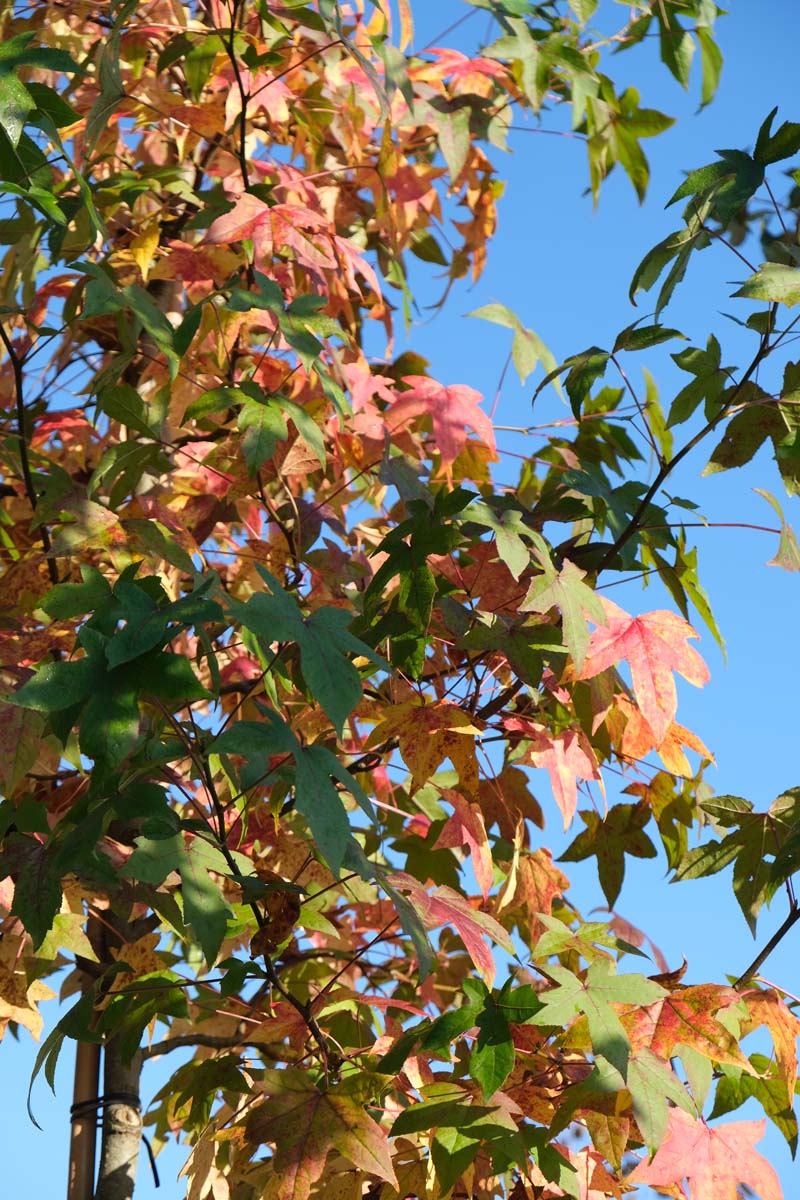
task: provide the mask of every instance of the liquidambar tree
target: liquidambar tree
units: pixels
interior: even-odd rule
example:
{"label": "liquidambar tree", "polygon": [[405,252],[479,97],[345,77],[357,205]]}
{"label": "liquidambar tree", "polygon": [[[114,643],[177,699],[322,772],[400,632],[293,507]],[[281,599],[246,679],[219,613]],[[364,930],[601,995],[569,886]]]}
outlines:
{"label": "liquidambar tree", "polygon": [[[790,908],[779,937],[799,916],[791,881],[800,845],[800,790],[781,795],[767,812],[714,794],[701,778],[710,751],[676,719],[676,674],[702,687],[708,671],[694,644],[693,618],[718,636],[698,574],[684,502],[670,498],[675,468],[691,460],[721,471],[744,463],[771,440],[783,484],[797,492],[800,366],[789,359],[799,297],[796,190],[782,196],[790,161],[800,148],[800,126],[771,116],[684,180],[674,194],[676,230],[644,258],[631,295],[656,289],[655,312],[558,366],[521,316],[495,302],[471,314],[508,328],[510,354],[522,381],[564,391],[564,416],[507,484],[491,473],[501,451],[484,398],[412,351],[417,298],[431,268],[445,306],[481,275],[504,190],[497,172],[511,124],[573,130],[596,199],[613,169],[644,196],[649,173],[641,142],[672,122],[605,72],[656,38],[665,69],[686,87],[694,52],[701,103],[711,101],[721,66],[712,0],[636,0],[610,35],[619,7],[594,0],[469,0],[488,41],[473,52],[415,48],[409,0],[45,0],[8,6],[0,49],[2,578],[0,1018],[39,1037],[54,982],[64,1008],[34,1062],[51,1083],[65,1038],[79,1042],[71,1200],[87,1200],[95,1189],[89,1145],[98,1111],[103,1115],[98,1200],[130,1197],[140,1139],[140,1075],[154,1059],[178,1063],[144,1120],[155,1147],[177,1133],[186,1143],[189,1200],[614,1199],[647,1184],[674,1198],[732,1200],[747,1184],[762,1200],[780,1200],[774,1170],[755,1148],[764,1122],[718,1120],[754,1096],[794,1149],[797,1019],[759,965],[776,940],[732,984],[698,983],[642,957],[640,932],[613,915],[627,856],[664,857],[678,879],[732,869],[734,898],[754,926],[759,908],[786,891]],[[696,253],[730,254],[740,275],[740,318],[753,340],[747,361],[731,366],[714,332],[692,347],[660,320]],[[565,862],[596,856],[608,921],[584,920],[544,842],[546,822],[580,825]],[[647,574],[662,579],[671,606],[630,615],[607,598],[608,582]],[[663,404],[652,382],[640,390],[638,362],[671,351],[686,384]],[[776,563],[796,570],[800,551],[772,495],[780,526]],[[765,1025],[774,1054],[748,1056],[739,1042]],[[605,804],[604,779],[625,776],[620,802]],[[393,349],[395,323],[410,332],[412,350]],[[743,267],[742,240],[752,234],[756,263]]]}

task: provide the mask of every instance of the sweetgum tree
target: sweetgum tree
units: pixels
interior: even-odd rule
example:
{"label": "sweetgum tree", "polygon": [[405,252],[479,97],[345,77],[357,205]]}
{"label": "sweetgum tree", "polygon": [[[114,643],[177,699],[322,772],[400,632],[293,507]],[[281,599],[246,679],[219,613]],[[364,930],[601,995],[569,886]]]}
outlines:
{"label": "sweetgum tree", "polygon": [[[670,477],[693,449],[716,471],[744,464],[768,440],[789,494],[800,489],[791,306],[800,300],[796,188],[782,197],[800,126],[766,117],[750,152],[726,149],[677,187],[676,229],[636,269],[631,291],[655,294],[655,313],[557,365],[532,330],[499,303],[476,314],[507,328],[518,375],[564,391],[562,417],[510,487],[492,481],[499,439],[480,393],[393,344],[396,323],[413,330],[417,284],[431,268],[445,276],[442,305],[483,270],[503,189],[497,172],[511,122],[571,123],[588,153],[588,183],[596,199],[610,170],[625,172],[641,198],[649,176],[642,142],[671,123],[607,74],[615,53],[657,37],[664,67],[684,87],[697,51],[702,104],[712,99],[721,65],[711,0],[637,0],[610,34],[615,7],[592,0],[470,0],[489,39],[474,51],[414,46],[410,4],[224,0],[41,1],[6,9],[0,55],[2,514],[2,667],[0,1020],[38,1038],[56,986],[64,1009],[35,1057],[50,1083],[65,1039],[78,1042],[70,1198],[131,1197],[142,1126],[139,1077],[153,1059],[179,1063],[145,1118],[152,1142],[182,1136],[190,1200],[619,1197],[647,1183],[670,1197],[734,1200],[740,1185],[779,1200],[778,1176],[755,1148],[764,1123],[718,1120],[754,1096],[794,1149],[797,1016],[781,994],[757,978],[763,958],[799,916],[791,885],[800,843],[800,792],[782,794],[765,814],[701,781],[707,747],[677,720],[675,674],[700,687],[708,678],[690,615],[717,634]],[[642,934],[613,915],[627,855],[655,859],[659,844],[678,879],[733,869],[733,891],[750,924],[777,891],[789,895],[785,924],[740,979],[692,985],[639,955]],[[736,292],[753,347],[748,362],[730,366],[715,333],[694,347],[660,317],[698,250],[732,251],[758,232],[765,262]],[[610,918],[584,921],[545,842],[546,822],[571,825],[581,805],[579,831],[561,861],[595,859]],[[670,352],[686,379],[673,398],[637,391],[629,357]],[[605,597],[608,581],[658,575],[671,606],[630,615]],[[770,492],[780,525],[779,565],[800,568],[795,538]],[[775,1051],[747,1056],[739,1041],[761,1025]],[[605,802],[605,776],[626,775],[621,802]],[[97,1112],[104,1125],[96,1192],[93,1157]]]}

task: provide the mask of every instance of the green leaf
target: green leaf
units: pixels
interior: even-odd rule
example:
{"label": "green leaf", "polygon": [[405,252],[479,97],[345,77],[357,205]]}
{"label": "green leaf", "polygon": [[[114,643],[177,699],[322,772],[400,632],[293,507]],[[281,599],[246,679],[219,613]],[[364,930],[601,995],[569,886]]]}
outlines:
{"label": "green leaf", "polygon": [[48,662],[39,668],[34,676],[14,695],[7,698],[8,702],[46,713],[68,709],[86,699],[93,691],[102,675],[96,662],[84,658],[73,662]]}
{"label": "green leaf", "polygon": [[762,164],[743,151],[735,150],[719,150],[720,160],[690,172],[683,184],[678,188],[669,201],[667,206],[687,197],[705,198],[709,200],[714,213],[723,225],[727,225],[747,203],[763,183],[764,169]]}
{"label": "green leaf", "polygon": [[515,1057],[515,1052],[508,1021],[504,1013],[500,1010],[492,997],[488,996],[484,1007],[477,1017],[479,1033],[470,1056],[470,1073],[480,1085],[485,1100],[489,1100],[505,1081],[513,1068]]}
{"label": "green leaf", "polygon": [[259,566],[259,571],[269,590],[255,595],[245,604],[232,604],[232,611],[237,620],[269,645],[275,642],[294,642],[299,646],[301,672],[310,692],[320,704],[341,737],[346,719],[362,698],[362,684],[360,674],[347,655],[352,654],[364,656],[385,669],[389,666],[365,644],[349,632],[351,617],[346,611],[326,606],[312,612],[308,617],[304,617],[295,598],[281,588],[277,580]]}
{"label": "green leaf", "polygon": [[536,1025],[562,1027],[568,1024],[576,1013],[583,1012],[587,1016],[591,1041],[595,1053],[601,1054],[625,1079],[630,1048],[627,1036],[617,1015],[611,1007],[612,1003],[647,1005],[664,996],[666,992],[659,985],[639,974],[615,975],[613,963],[604,958],[595,960],[589,967],[584,980],[558,964],[548,964],[547,972],[556,982],[556,986],[541,994],[543,1008],[530,1019]]}
{"label": "green leaf", "polygon": [[686,336],[676,329],[672,329],[656,324],[642,327],[635,323],[629,326],[618,335],[613,348],[613,353],[623,350],[628,352],[644,350],[676,337],[686,341]]}
{"label": "green leaf", "polygon": [[732,295],[736,297],[780,303],[792,307],[800,301],[800,268],[792,267],[777,263],[764,263],[757,272],[753,275]]}
{"label": "green leaf", "polygon": [[[707,27],[698,26],[695,30],[700,49],[702,77],[701,110],[713,99],[718,87],[723,65],[723,55],[717,43]],[[758,158],[758,152],[754,157]]]}
{"label": "green leaf", "polygon": [[92,566],[81,564],[81,573],[84,581],[79,584],[57,584],[47,594],[41,604],[41,608],[54,619],[63,620],[92,612],[110,599],[112,594],[111,587],[100,572]]}
{"label": "green leaf", "polygon": [[254,475],[264,463],[274,455],[277,440],[287,440],[288,428],[283,414],[269,402],[264,403],[246,399],[239,413],[237,423],[239,431],[243,434],[241,444],[249,474]]}
{"label": "green leaf", "polygon": [[181,879],[185,921],[191,928],[209,967],[213,966],[224,938],[231,911],[222,895],[218,884],[210,879],[209,871],[222,876],[230,874],[229,864],[220,850],[200,837],[195,837],[187,842],[182,832],[169,838],[154,840],[142,837],[136,839],[136,848],[120,871],[121,876],[157,885],[162,884],[173,871],[177,871]]}
{"label": "green leaf", "polygon": [[682,1084],[672,1070],[669,1064],[645,1046],[630,1056],[624,1083],[632,1097],[634,1116],[649,1152],[654,1153],[663,1140],[667,1127],[670,1102],[692,1115],[696,1114],[695,1106]]}
{"label": "green leaf", "polygon": [[504,305],[495,302],[483,306],[467,314],[468,317],[480,318],[513,330],[512,360],[523,385],[540,361],[556,390],[561,394],[561,386],[556,375],[552,373],[557,370],[555,358],[535,332],[523,326],[518,317]]}
{"label": "green leaf", "polygon": [[54,920],[62,905],[61,871],[57,865],[50,847],[35,838],[16,833],[4,835],[2,852],[0,852],[0,875],[12,877],[15,885],[11,913],[19,919],[32,940],[34,949],[39,947],[52,927]]}
{"label": "green leaf", "polygon": [[18,147],[27,116],[35,107],[35,101],[25,86],[12,74],[0,75],[0,122],[13,147]]}
{"label": "green leaf", "polygon": [[771,134],[771,125],[778,110],[776,106],[765,120],[760,128],[754,152],[755,159],[766,165],[795,155],[800,149],[800,124],[792,122],[784,122],[775,134]]}
{"label": "green leaf", "polygon": [[621,804],[613,806],[604,818],[594,811],[581,811],[579,815],[587,828],[574,839],[557,861],[578,862],[593,856],[597,858],[599,880],[610,910],[614,908],[624,879],[624,858],[626,854],[641,858],[657,857],[657,850],[644,830],[651,818],[651,806],[643,800],[636,804]]}
{"label": "green leaf", "polygon": [[782,508],[776,498],[764,488],[754,488],[756,492],[767,500],[779,516],[781,523],[780,538],[778,550],[775,556],[769,560],[768,565],[775,565],[789,571],[800,571],[800,547],[795,533],[791,525],[786,522]]}
{"label": "green leaf", "polygon": [[577,670],[581,669],[589,643],[587,617],[599,625],[606,625],[606,615],[597,593],[584,582],[587,574],[570,561],[565,559],[561,570],[557,572],[547,556],[539,554],[539,562],[544,572],[533,579],[526,595],[519,607],[521,612],[534,612],[545,614],[555,607],[562,613],[562,637]]}

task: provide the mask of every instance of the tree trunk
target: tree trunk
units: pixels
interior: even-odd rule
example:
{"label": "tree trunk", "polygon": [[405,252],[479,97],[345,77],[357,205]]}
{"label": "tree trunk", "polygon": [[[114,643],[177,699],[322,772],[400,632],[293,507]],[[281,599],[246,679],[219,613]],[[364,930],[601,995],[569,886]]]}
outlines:
{"label": "tree trunk", "polygon": [[104,1051],[104,1096],[101,1156],[95,1200],[131,1200],[134,1190],[136,1169],[142,1132],[142,1120],[139,1093],[142,1058],[141,1051],[137,1050],[130,1064],[123,1061],[114,1040],[106,1044]]}

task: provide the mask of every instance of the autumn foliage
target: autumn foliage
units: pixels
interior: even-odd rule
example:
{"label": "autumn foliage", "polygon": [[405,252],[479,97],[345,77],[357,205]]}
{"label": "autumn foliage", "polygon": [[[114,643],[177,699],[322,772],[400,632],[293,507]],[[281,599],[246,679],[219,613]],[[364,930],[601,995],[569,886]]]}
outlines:
{"label": "autumn foliage", "polygon": [[[189,1200],[620,1198],[645,1183],[678,1200],[736,1200],[740,1184],[780,1200],[778,1177],[756,1148],[766,1122],[727,1118],[753,1097],[795,1150],[796,1015],[754,964],[734,982],[687,983],[616,910],[627,856],[665,860],[675,879],[731,869],[735,896],[753,930],[762,905],[787,892],[786,932],[798,915],[792,884],[800,843],[800,791],[782,794],[765,814],[703,782],[711,750],[678,720],[676,677],[700,688],[709,679],[695,626],[718,638],[680,501],[663,488],[675,468],[702,442],[710,471],[739,467],[769,442],[788,493],[800,491],[791,308],[800,298],[796,186],[784,204],[761,205],[765,171],[776,182],[800,148],[800,125],[765,119],[751,152],[725,150],[678,186],[676,228],[635,270],[631,295],[653,291],[656,312],[559,365],[524,321],[497,302],[470,314],[505,327],[518,376],[557,398],[561,420],[521,463],[514,487],[493,481],[503,445],[484,396],[395,342],[413,336],[418,281],[435,269],[441,304],[482,272],[499,217],[502,159],[512,121],[572,125],[596,201],[609,171],[624,172],[641,198],[649,178],[642,142],[672,123],[610,77],[614,49],[635,56],[644,37],[657,37],[664,69],[686,87],[694,51],[701,103],[712,100],[721,65],[709,0],[641,0],[628,11],[594,1],[467,0],[491,35],[476,51],[415,44],[409,1],[161,0],[94,3],[41,0],[5,10],[0,58],[2,508],[0,662],[0,1022],[39,1038],[57,986],[63,1006],[34,1063],[51,1083],[64,1039],[97,1045],[133,1089],[148,1060],[184,1053],[144,1120],[151,1140],[184,1139]],[[694,348],[660,316],[699,250],[732,248],[759,234],[766,262],[738,287],[753,357],[739,368],[725,363],[716,335]],[[545,840],[562,825],[576,830],[561,864],[596,857],[607,919],[584,919]],[[687,380],[668,403],[638,391],[637,356],[669,352]],[[660,581],[633,615],[609,600],[605,584],[641,574]],[[781,522],[776,564],[797,571],[800,551],[776,499],[765,491]],[[624,24],[601,36],[591,22],[623,14]],[[135,1152],[118,1191],[97,1196],[132,1194]],[[740,1046],[758,1028],[764,1054]]]}

